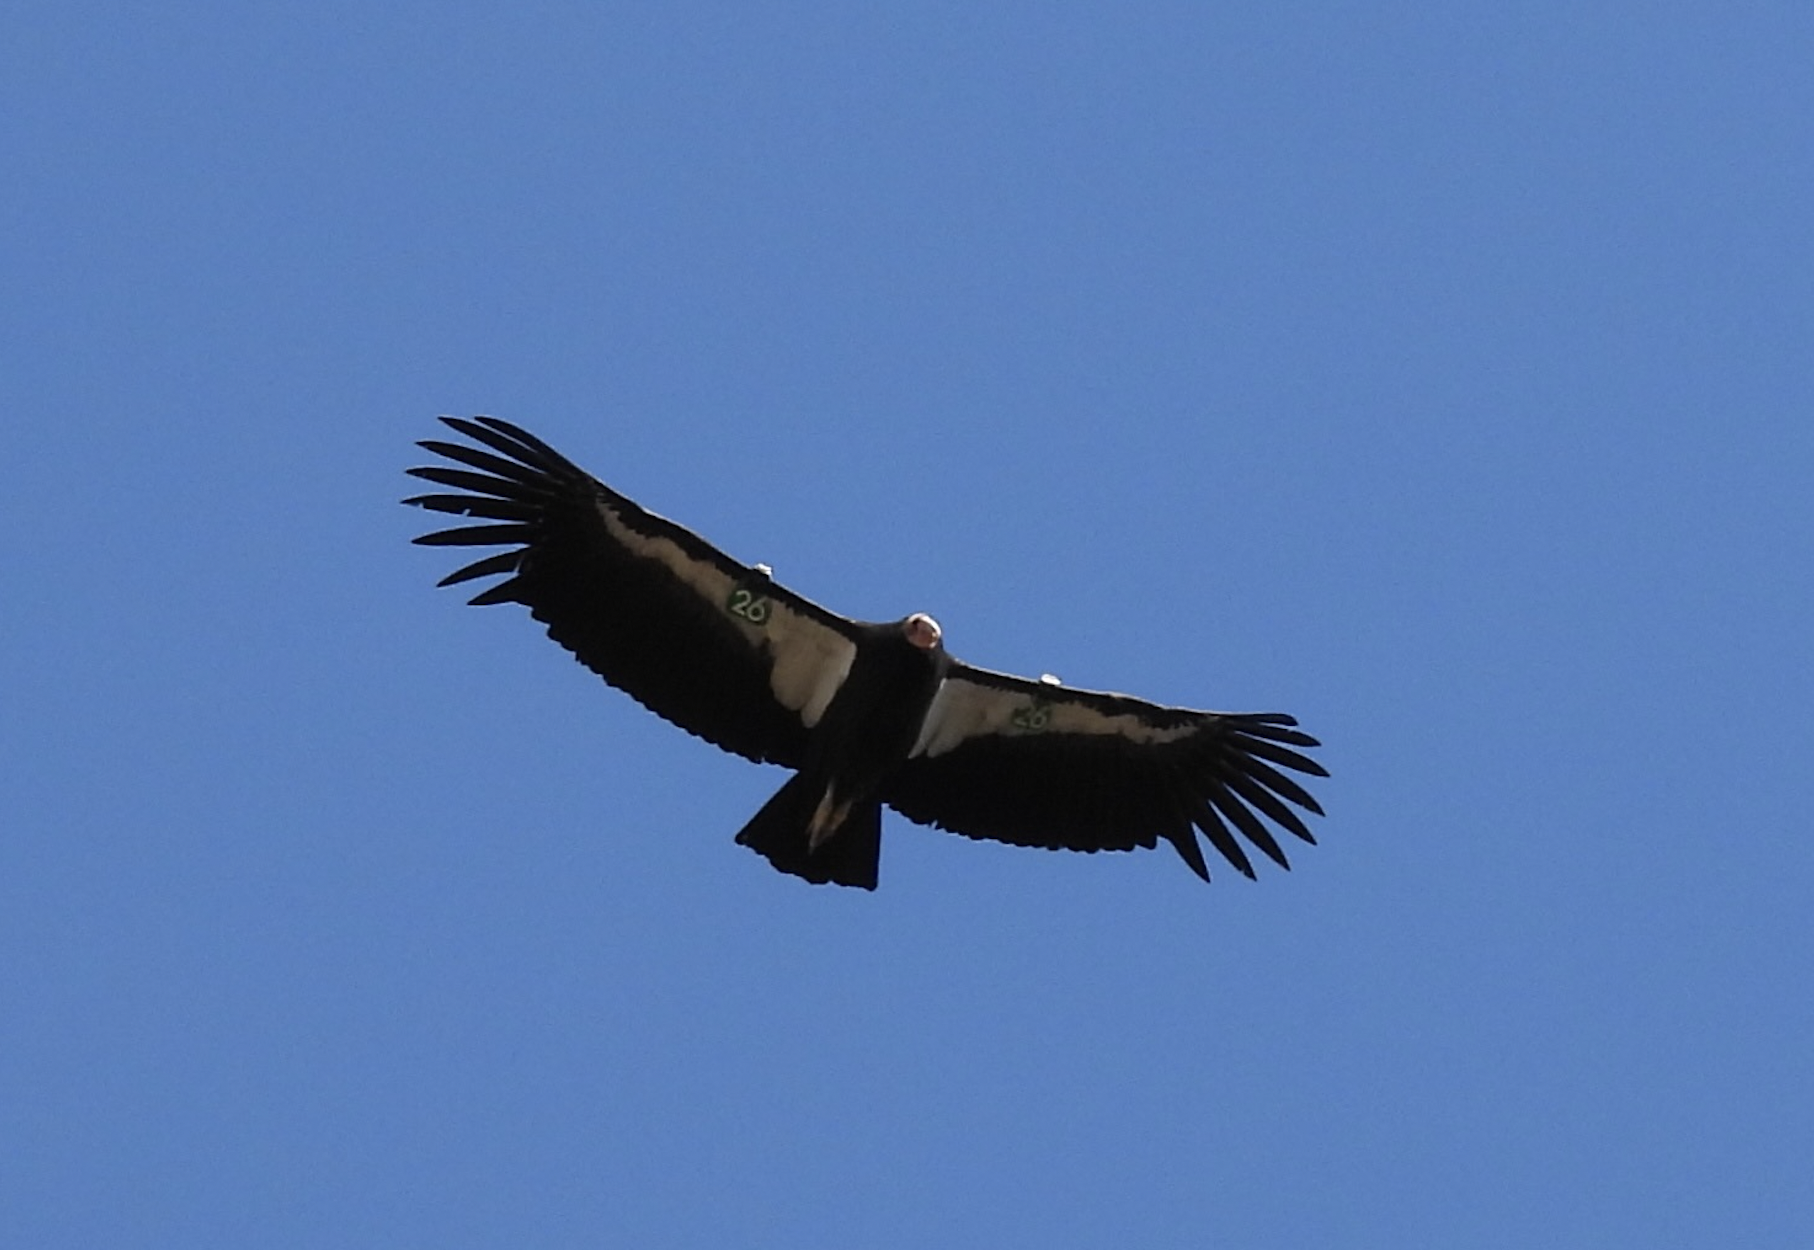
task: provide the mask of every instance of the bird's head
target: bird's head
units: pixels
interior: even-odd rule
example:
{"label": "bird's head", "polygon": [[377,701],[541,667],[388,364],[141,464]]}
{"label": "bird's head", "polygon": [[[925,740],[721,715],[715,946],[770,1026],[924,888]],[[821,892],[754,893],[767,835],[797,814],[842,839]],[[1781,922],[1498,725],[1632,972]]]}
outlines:
{"label": "bird's head", "polygon": [[901,629],[905,638],[915,647],[930,652],[940,648],[942,637],[942,629],[933,617],[924,613],[914,613],[906,618],[901,624]]}

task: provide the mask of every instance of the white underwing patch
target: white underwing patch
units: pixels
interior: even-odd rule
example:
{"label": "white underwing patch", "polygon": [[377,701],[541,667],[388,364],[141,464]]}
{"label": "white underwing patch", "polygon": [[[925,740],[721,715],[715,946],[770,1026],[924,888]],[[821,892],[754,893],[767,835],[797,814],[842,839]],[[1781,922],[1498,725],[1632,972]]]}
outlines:
{"label": "white underwing patch", "polygon": [[669,538],[644,534],[626,525],[609,503],[601,499],[596,506],[608,533],[626,549],[636,555],[655,560],[663,565],[682,582],[713,603],[725,603],[734,585],[733,578],[711,563],[693,559]]}
{"label": "white underwing patch", "polygon": [[856,646],[843,636],[780,606],[770,615],[767,630],[772,667],[769,684],[778,701],[798,713],[807,729],[815,727],[848,675],[856,654]]}
{"label": "white underwing patch", "polygon": [[983,685],[959,677],[945,679],[933,700],[911,755],[938,757],[969,739],[986,735],[1011,737],[1050,733],[1102,736],[1117,735],[1139,744],[1172,742],[1196,732],[1196,724],[1156,726],[1130,713],[1110,713],[1060,695],[1034,695],[1000,687]]}
{"label": "white underwing patch", "polygon": [[609,534],[633,554],[659,562],[683,584],[722,610],[751,644],[762,649],[770,660],[770,689],[779,703],[799,714],[807,729],[815,726],[847,676],[856,653],[856,644],[839,632],[763,594],[761,584],[744,585],[718,565],[692,557],[670,538],[645,534],[626,525],[608,504],[601,501],[597,507]]}

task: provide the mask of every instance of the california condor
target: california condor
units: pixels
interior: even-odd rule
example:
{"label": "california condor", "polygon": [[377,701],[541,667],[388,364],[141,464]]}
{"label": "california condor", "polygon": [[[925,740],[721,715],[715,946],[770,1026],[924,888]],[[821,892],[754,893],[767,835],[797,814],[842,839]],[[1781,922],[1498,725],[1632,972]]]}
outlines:
{"label": "california condor", "polygon": [[1210,879],[1196,831],[1242,874],[1255,875],[1237,834],[1284,868],[1290,865],[1264,818],[1307,843],[1315,840],[1293,806],[1321,815],[1316,801],[1282,770],[1325,777],[1325,769],[1295,749],[1319,745],[1284,714],[1199,712],[978,669],[949,656],[934,618],[919,612],[890,623],[861,622],[837,615],[777,584],[765,565],[742,565],[681,526],[645,510],[593,478],[537,438],[501,419],[441,419],[478,446],[427,439],[418,445],[454,463],[407,470],[413,476],[463,493],[418,495],[405,503],[488,522],[421,535],[420,545],[509,547],[458,569],[439,584],[503,575],[471,604],[522,603],[584,665],[661,716],[730,752],[797,771],[736,836],[778,869],[813,882],[876,887],[882,804],[921,824],[1023,846],[1089,851],[1149,848],[1166,839],[1198,876]]}

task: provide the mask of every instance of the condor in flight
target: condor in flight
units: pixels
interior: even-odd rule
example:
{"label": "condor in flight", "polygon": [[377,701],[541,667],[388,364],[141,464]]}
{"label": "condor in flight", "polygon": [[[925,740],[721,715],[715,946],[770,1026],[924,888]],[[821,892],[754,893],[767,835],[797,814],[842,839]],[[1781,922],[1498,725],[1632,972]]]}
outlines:
{"label": "condor in flight", "polygon": [[426,534],[414,541],[431,546],[507,546],[448,575],[441,586],[502,574],[473,604],[521,603],[584,665],[658,714],[727,751],[797,771],[736,836],[780,870],[813,882],[875,888],[883,804],[922,825],[1023,846],[1090,851],[1152,848],[1167,840],[1200,878],[1210,879],[1196,831],[1242,874],[1255,875],[1238,835],[1284,868],[1287,860],[1267,822],[1309,843],[1315,840],[1293,806],[1320,815],[1318,803],[1283,770],[1324,777],[1325,770],[1296,749],[1318,746],[1287,714],[1201,712],[977,669],[946,654],[938,622],[921,612],[892,623],[859,622],[833,613],[773,582],[766,566],[740,564],[689,531],[612,491],[529,433],[497,418],[441,419],[479,446],[425,439],[420,446],[454,463],[409,469],[410,475],[463,493],[417,495],[406,503],[488,522]]}

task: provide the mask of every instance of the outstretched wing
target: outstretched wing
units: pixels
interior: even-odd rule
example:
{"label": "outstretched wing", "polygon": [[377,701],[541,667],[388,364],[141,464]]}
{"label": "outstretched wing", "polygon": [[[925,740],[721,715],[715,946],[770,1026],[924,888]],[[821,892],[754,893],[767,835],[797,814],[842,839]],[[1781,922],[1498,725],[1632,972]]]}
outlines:
{"label": "outstretched wing", "polygon": [[1293,806],[1320,815],[1318,803],[1282,769],[1323,777],[1327,771],[1296,749],[1319,746],[1284,713],[1232,714],[1163,707],[1123,695],[1083,691],[979,669],[953,661],[913,751],[885,788],[883,801],[911,820],[974,837],[1026,846],[1089,851],[1153,848],[1161,838],[1169,841],[1197,874],[1208,881],[1208,869],[1196,840],[1196,829],[1237,869],[1251,878],[1254,870],[1235,832],[1284,868],[1290,865],[1266,821],[1310,843],[1315,840]]}
{"label": "outstretched wing", "polygon": [[405,503],[489,522],[425,534],[414,541],[431,546],[505,546],[510,549],[470,563],[441,580],[444,586],[495,574],[506,578],[470,600],[475,605],[522,602],[553,638],[599,676],[682,728],[746,758],[800,766],[807,736],[845,678],[856,651],[856,625],[773,583],[766,568],[741,565],[684,528],[647,511],[601,484],[537,438],[500,419],[443,417],[443,422],[481,446],[426,440],[419,445],[455,463],[409,469],[411,475],[464,493],[416,495]]}

